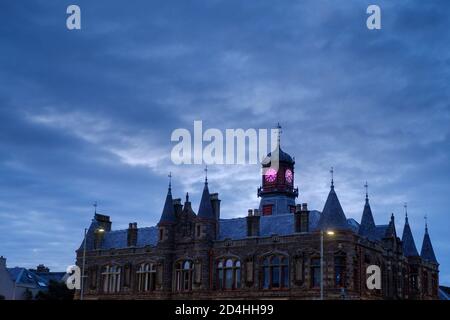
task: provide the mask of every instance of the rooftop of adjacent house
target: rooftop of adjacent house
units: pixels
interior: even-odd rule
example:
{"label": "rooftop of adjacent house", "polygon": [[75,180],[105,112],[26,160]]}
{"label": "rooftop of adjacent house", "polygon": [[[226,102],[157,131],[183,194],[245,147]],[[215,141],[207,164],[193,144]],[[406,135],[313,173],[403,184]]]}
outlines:
{"label": "rooftop of adjacent house", "polygon": [[18,285],[27,286],[35,288],[46,288],[51,280],[58,281],[62,281],[63,277],[65,276],[65,272],[51,272],[39,273],[20,267],[15,267],[13,268],[7,268],[12,281],[13,281]]}

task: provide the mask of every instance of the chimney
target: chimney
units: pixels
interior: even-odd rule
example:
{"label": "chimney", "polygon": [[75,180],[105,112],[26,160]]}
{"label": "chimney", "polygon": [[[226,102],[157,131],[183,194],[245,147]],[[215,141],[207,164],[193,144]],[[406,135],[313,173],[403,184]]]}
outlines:
{"label": "chimney", "polygon": [[127,231],[127,246],[129,247],[136,246],[137,242],[138,232],[137,223],[135,222],[133,223],[129,223],[129,227]]}
{"label": "chimney", "polygon": [[177,199],[173,199],[173,202],[175,214],[177,217],[181,214],[182,210],[182,206],[183,207],[181,202],[181,198],[175,198]]}
{"label": "chimney", "polygon": [[40,264],[36,267],[36,273],[46,273],[50,272],[50,269],[47,267],[44,266],[46,265]]}
{"label": "chimney", "polygon": [[[259,212],[256,208],[255,210],[249,209],[248,212],[248,216],[246,217],[247,223],[247,236],[250,237],[256,237],[260,235],[260,217]],[[254,215],[253,211],[254,212],[256,213]]]}
{"label": "chimney", "polygon": [[0,256],[0,268],[6,268],[6,258],[2,256]]}
{"label": "chimney", "polygon": [[100,224],[98,225],[107,232],[111,231],[111,225],[112,223],[109,216],[96,213],[94,217],[95,221],[96,221]]}
{"label": "chimney", "polygon": [[213,210],[213,211],[215,215],[216,220],[219,221],[220,219],[220,203],[221,201],[218,196],[218,193],[213,193],[211,194],[210,195],[211,202]]}
{"label": "chimney", "polygon": [[296,211],[294,217],[295,221],[294,226],[295,224],[295,232],[298,233],[305,232],[309,232],[309,213],[306,202],[302,204],[297,204],[296,207]]}

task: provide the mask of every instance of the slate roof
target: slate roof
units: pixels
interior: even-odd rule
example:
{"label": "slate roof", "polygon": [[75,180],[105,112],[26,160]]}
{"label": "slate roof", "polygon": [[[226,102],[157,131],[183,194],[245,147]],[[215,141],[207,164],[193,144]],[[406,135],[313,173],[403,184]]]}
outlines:
{"label": "slate roof", "polygon": [[[278,235],[288,235],[294,233],[294,216],[291,212],[287,214],[283,214],[267,216],[260,216],[260,236],[267,237],[275,234]],[[219,240],[230,239],[234,240],[247,238],[247,231],[246,216],[241,218],[223,219],[220,222]],[[311,231],[316,227],[320,217],[320,212],[314,210],[310,212],[309,225]]]}
{"label": "slate roof", "polygon": [[403,251],[404,255],[408,257],[411,256],[419,256],[414,240],[409,224],[407,215],[405,218],[405,225],[403,230],[402,241]]}
{"label": "slate roof", "polygon": [[438,264],[436,263],[438,263],[436,258],[428,231],[428,227],[426,225],[425,233],[422,246],[421,253],[420,255],[424,260]]}
{"label": "slate roof", "polygon": [[215,219],[215,215],[212,207],[210,193],[209,194],[208,184],[206,180],[205,183],[200,203],[198,213],[198,217],[208,219]]}
{"label": "slate roof", "polygon": [[175,213],[171,191],[171,187],[169,187],[164,206],[159,223],[175,223],[176,221]]}
{"label": "slate roof", "polygon": [[330,191],[323,210],[318,224],[316,229],[323,230],[329,229],[338,230],[345,230],[350,228],[336,193],[334,189],[334,185],[332,183]]}
{"label": "slate roof", "polygon": [[[279,159],[280,162],[284,162],[288,163],[293,164],[295,163],[292,157],[287,153],[283,151],[279,145],[277,147],[278,150],[275,150],[275,152],[278,151],[278,155]],[[267,165],[271,163],[272,153],[273,152],[269,152],[262,162],[263,165]]]}
{"label": "slate roof", "polygon": [[51,279],[52,280],[57,281],[61,281],[65,274],[64,272],[55,272],[37,273],[29,270],[25,268],[17,267],[12,268],[7,268],[10,275],[12,281],[13,281],[18,285],[26,286],[35,288],[39,288],[43,289],[47,287]]}
{"label": "slate roof", "polygon": [[[122,230],[118,230],[107,232],[105,234],[101,245],[101,249],[118,249],[127,247],[127,229]],[[138,228],[137,239],[137,247],[152,246],[156,246],[158,239],[158,228],[155,226],[152,227]]]}
{"label": "slate roof", "polygon": [[368,198],[366,195],[366,200],[361,220],[360,229],[359,227],[358,234],[360,235],[368,238],[371,240],[375,240],[374,236],[376,231],[376,227],[371,209]]}

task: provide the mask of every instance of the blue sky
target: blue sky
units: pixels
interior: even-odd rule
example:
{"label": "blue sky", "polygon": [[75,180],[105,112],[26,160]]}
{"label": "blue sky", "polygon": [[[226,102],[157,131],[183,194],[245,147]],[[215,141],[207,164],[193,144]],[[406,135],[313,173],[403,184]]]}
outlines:
{"label": "blue sky", "polygon": [[[33,267],[42,262],[55,270],[62,270],[74,261],[75,251],[93,215],[92,203],[98,200],[100,212],[111,215],[114,229],[123,228],[136,220],[139,227],[157,223],[167,190],[167,173],[173,171],[173,194],[181,198],[188,191],[197,209],[203,181],[203,166],[175,166],[170,162],[171,132],[177,128],[193,129],[193,120],[203,120],[204,128],[272,128],[278,121],[283,125],[282,148],[296,158],[296,180],[300,193],[300,202],[308,202],[310,208],[322,210],[329,187],[329,168],[334,165],[336,190],[347,216],[359,221],[363,210],[365,180],[369,182],[370,200],[377,224],[387,224],[391,211],[395,214],[398,235],[403,231],[404,216],[403,203],[408,201],[410,222],[417,246],[420,251],[424,230],[424,214],[428,215],[430,234],[441,269],[441,283],[450,285],[450,245],[448,239],[450,197],[450,107],[449,103],[450,63],[450,1],[278,1],[209,0],[205,1],[30,1],[5,0],[0,5],[0,254],[7,257],[9,266]],[[258,205],[256,190],[260,183],[259,166],[210,166],[209,175],[210,189],[221,194],[223,218],[241,216]],[[365,27],[366,9],[369,4],[380,4],[382,11],[382,31],[370,31]],[[74,2],[82,10],[82,31],[68,31],[65,26],[66,7]]]}

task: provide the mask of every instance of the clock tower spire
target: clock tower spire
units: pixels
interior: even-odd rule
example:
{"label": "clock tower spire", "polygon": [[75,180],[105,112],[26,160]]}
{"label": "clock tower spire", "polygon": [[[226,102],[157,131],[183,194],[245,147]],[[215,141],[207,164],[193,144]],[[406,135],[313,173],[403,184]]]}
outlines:
{"label": "clock tower spire", "polygon": [[277,145],[273,151],[268,154],[266,158],[262,162],[262,186],[258,188],[258,195],[261,199],[260,204],[260,212],[264,215],[270,215],[291,213],[295,213],[295,198],[298,197],[298,188],[294,188],[294,170],[295,160],[288,154],[281,149],[281,126],[278,122],[277,127]]}

